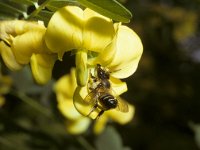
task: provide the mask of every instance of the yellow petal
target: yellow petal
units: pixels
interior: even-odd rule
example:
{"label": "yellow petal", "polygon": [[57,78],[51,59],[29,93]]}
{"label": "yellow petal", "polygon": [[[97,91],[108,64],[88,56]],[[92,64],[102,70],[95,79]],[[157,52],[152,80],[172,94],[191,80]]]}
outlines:
{"label": "yellow petal", "polygon": [[126,78],[132,75],[136,70],[138,66],[138,63],[140,59],[140,57],[139,57],[135,59],[134,60],[129,62],[130,63],[125,64],[127,65],[122,68],[124,69],[120,69],[111,73],[112,78],[113,77],[123,79],[121,78]]}
{"label": "yellow petal", "polygon": [[105,114],[103,115],[97,120],[95,122],[93,130],[95,134],[99,134],[102,133],[102,132],[104,129],[108,120],[108,118]]}
{"label": "yellow petal", "polygon": [[0,53],[5,64],[9,69],[15,71],[13,70],[18,70],[22,68],[24,66],[22,65],[17,62],[15,57],[10,47],[6,45],[3,41],[0,41]]}
{"label": "yellow petal", "polygon": [[74,99],[73,98],[73,94],[75,90],[77,85],[76,83],[75,72],[75,68],[73,68],[72,70],[71,68],[70,74],[64,76],[59,79],[56,83],[54,87],[55,92],[57,93],[61,93],[67,97],[68,98]]}
{"label": "yellow petal", "polygon": [[68,119],[71,120],[75,120],[81,117],[83,116],[75,109],[73,102],[73,99],[72,98],[68,98],[64,95],[61,93],[56,93],[58,104],[58,108],[63,115]]}
{"label": "yellow petal", "polygon": [[40,54],[33,54],[31,58],[31,62],[30,62],[33,75],[36,81],[40,84],[44,84],[48,82],[51,78],[52,74],[52,70],[55,62],[57,60],[57,56],[56,55]]}
{"label": "yellow petal", "polygon": [[[91,66],[96,66],[96,64],[101,64],[102,66],[106,66],[112,61],[113,57],[114,56],[116,51],[115,49],[116,47],[114,42],[112,42],[108,44],[103,50],[103,47],[100,53],[99,53],[97,57],[92,58],[88,59],[88,64]],[[114,40],[116,37],[115,35]]]}
{"label": "yellow petal", "polygon": [[9,39],[10,39],[10,35],[12,35],[14,37],[18,35],[20,35],[28,31],[30,31],[34,29],[38,30],[39,29],[44,29],[45,27],[43,23],[44,22],[38,21],[39,22],[20,20],[10,20],[6,21],[0,21],[0,38],[8,41],[11,42]]}
{"label": "yellow petal", "polygon": [[93,51],[98,52],[102,51],[112,40],[114,36],[115,32],[112,20],[105,17],[97,13],[92,10],[87,8],[87,9],[84,10],[84,19],[85,23],[83,31],[83,48]]}
{"label": "yellow petal", "polygon": [[82,39],[83,18],[83,10],[80,8],[76,6],[67,6],[60,9],[53,15],[48,24],[48,25],[45,37],[46,44],[49,49],[53,52],[62,53],[63,55],[64,51],[66,51],[81,47]]}
{"label": "yellow petal", "polygon": [[13,44],[12,42],[11,47],[16,58],[17,62],[19,62],[21,64],[28,64],[30,60],[31,55],[34,53],[49,53],[49,51],[46,46],[44,42],[43,38],[45,31],[45,29],[39,29],[41,30],[32,29],[34,30],[25,33],[21,35],[17,36],[13,39]]}
{"label": "yellow petal", "polygon": [[[133,71],[127,71],[130,72],[134,72],[136,69],[139,62],[140,58],[142,54],[143,48],[141,41],[139,37],[134,31],[127,27],[122,25],[123,26],[119,26],[116,40],[112,41],[115,42],[115,49],[116,51],[112,61],[107,67],[112,71],[116,71],[117,72],[119,70],[123,71],[124,68],[126,68],[133,69]],[[121,77],[124,78],[128,76],[125,73],[124,76]],[[132,68],[129,66],[127,66],[131,64],[132,64]]]}
{"label": "yellow petal", "polygon": [[80,117],[80,118],[74,121],[68,121],[66,125],[66,128],[69,133],[74,134],[80,134],[86,131],[88,128],[91,122],[91,120],[89,118],[85,117]]}
{"label": "yellow petal", "polygon": [[135,111],[135,110],[134,106],[129,104],[129,112],[125,113],[115,110],[117,109],[110,110],[105,112],[105,116],[106,115],[113,119],[116,123],[117,122],[121,124],[125,124],[131,121],[134,115]]}
{"label": "yellow petal", "polygon": [[113,94],[116,94],[118,96],[127,91],[127,86],[126,82],[122,82],[122,81],[116,78],[110,77],[110,80],[112,89],[115,93]]}

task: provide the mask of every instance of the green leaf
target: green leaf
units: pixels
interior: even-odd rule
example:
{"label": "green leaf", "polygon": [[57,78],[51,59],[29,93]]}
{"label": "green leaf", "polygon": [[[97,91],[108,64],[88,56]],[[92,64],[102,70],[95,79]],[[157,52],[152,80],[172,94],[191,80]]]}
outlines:
{"label": "green leaf", "polygon": [[[27,5],[25,5],[22,3],[18,3],[10,1],[2,1],[0,0],[0,12],[2,15],[0,18],[3,18],[7,19],[11,18],[15,19],[13,18],[18,18],[20,16],[24,16],[24,17],[28,14],[26,13],[27,11]],[[5,17],[8,16],[8,18]]]}
{"label": "green leaf", "polygon": [[34,18],[35,19],[44,21],[45,26],[47,26],[50,19],[53,14],[54,13],[49,11],[43,10],[39,12]]}
{"label": "green leaf", "polygon": [[126,23],[130,22],[130,20],[132,16],[131,12],[128,10],[121,4],[115,0],[77,0],[78,2],[84,6],[89,8],[99,13],[112,19],[116,21],[124,22]]}
{"label": "green leaf", "polygon": [[[18,6],[15,6],[15,7],[5,3],[6,3],[0,2],[0,7],[2,12],[12,12],[12,13],[20,13],[20,14],[23,14],[24,13],[24,11],[22,11],[20,7],[18,7],[19,5]],[[18,7],[18,8],[17,7]]]}
{"label": "green leaf", "polygon": [[199,148],[200,148],[200,124],[196,124],[192,122],[189,122],[189,125],[192,130],[193,130],[194,134],[194,138],[196,143]]}
{"label": "green leaf", "polygon": [[20,4],[29,5],[34,5],[32,4],[37,3],[38,0],[11,0],[11,2],[20,3]]}
{"label": "green leaf", "polygon": [[104,132],[100,135],[98,137],[95,143],[95,144],[97,148],[97,150],[123,150],[123,146],[121,137],[120,136],[114,128],[110,126],[108,126]]}
{"label": "green leaf", "polygon": [[54,11],[55,11],[60,8],[70,4],[71,3],[75,3],[75,1],[73,0],[53,0],[49,2],[46,6],[49,10]]}

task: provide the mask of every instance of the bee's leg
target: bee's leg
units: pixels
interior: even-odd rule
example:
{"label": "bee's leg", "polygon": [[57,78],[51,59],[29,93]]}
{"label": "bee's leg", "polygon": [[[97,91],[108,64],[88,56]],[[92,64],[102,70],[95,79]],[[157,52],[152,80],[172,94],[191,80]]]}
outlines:
{"label": "bee's leg", "polygon": [[97,78],[96,77],[91,74],[93,73],[90,73],[91,79],[92,77],[93,82],[97,82]]}
{"label": "bee's leg", "polygon": [[104,110],[101,110],[95,119],[95,121],[96,119],[97,121],[104,112]]}
{"label": "bee's leg", "polygon": [[93,111],[98,107],[98,103],[95,103],[95,104],[91,110],[90,111],[88,115],[87,116],[87,117],[90,116]]}

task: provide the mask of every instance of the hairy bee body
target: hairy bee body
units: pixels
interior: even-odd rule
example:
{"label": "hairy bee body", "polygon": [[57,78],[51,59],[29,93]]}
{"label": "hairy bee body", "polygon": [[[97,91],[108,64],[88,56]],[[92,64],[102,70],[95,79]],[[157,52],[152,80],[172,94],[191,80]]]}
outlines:
{"label": "hairy bee body", "polygon": [[91,110],[87,116],[88,116],[99,107],[100,111],[96,118],[97,119],[105,112],[103,111],[107,111],[111,109],[116,109],[122,112],[128,112],[128,107],[127,103],[120,99],[115,97],[113,94],[110,81],[110,72],[101,66],[102,65],[97,64],[96,69],[96,75],[91,75],[92,81],[89,88],[90,92],[85,98],[84,101],[89,104],[92,105]]}

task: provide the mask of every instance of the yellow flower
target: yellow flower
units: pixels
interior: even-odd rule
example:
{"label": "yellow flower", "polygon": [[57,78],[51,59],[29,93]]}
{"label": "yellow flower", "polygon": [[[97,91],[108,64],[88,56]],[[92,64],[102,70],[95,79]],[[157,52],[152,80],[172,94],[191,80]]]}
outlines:
{"label": "yellow flower", "polygon": [[[142,54],[143,48],[141,41],[137,34],[131,29],[125,26],[120,23],[115,23],[110,19],[97,13],[92,10],[88,8],[84,10],[76,6],[67,6],[58,10],[52,17],[49,22],[45,36],[45,41],[48,48],[53,52],[58,53],[60,60],[66,51],[75,50],[76,54],[76,79],[78,86],[75,91],[74,98],[75,103],[74,104],[76,108],[81,114],[86,115],[91,108],[83,103],[83,99],[88,95],[88,89],[87,85],[90,78],[89,74],[93,71],[97,64],[99,64],[109,70],[111,76],[109,81],[111,84],[117,96],[128,90],[127,89],[126,83],[119,80],[121,78],[126,78],[133,74],[137,68],[140,58]],[[95,118],[96,114],[94,112],[90,117]]]}
{"label": "yellow flower", "polygon": [[134,31],[120,23],[113,23],[112,20],[97,13],[88,8],[84,10],[76,6],[67,6],[58,10],[52,17],[49,22],[45,36],[45,41],[47,46],[51,51],[59,54],[59,58],[62,59],[64,52],[76,49],[76,72],[77,82],[79,86],[86,86],[88,79],[88,67],[95,67],[97,63],[98,63],[107,68],[112,72],[112,76],[118,78],[125,78],[129,76],[135,72],[143,50],[142,44],[140,39]]}
{"label": "yellow flower", "polygon": [[[76,88],[77,87],[75,75],[75,69],[72,69],[70,74],[66,75],[59,79],[54,88],[56,93],[58,104],[58,108],[62,114],[66,117],[66,128],[69,133],[74,134],[78,134],[82,133],[87,130],[91,123],[91,122],[90,118],[84,116],[79,113],[74,106],[73,101],[73,95]],[[134,114],[134,108],[133,106],[129,104],[129,112],[127,113],[123,113],[116,110],[112,110],[106,111],[104,115],[102,115],[99,119],[95,121],[93,131],[97,134],[102,132],[108,120],[111,119],[121,124],[125,124],[129,122],[132,118]]]}
{"label": "yellow flower", "polygon": [[44,35],[46,31],[46,29],[44,25],[40,22],[33,22],[18,20],[14,20],[10,21],[1,21],[0,24],[0,53],[3,59],[3,60],[9,69],[14,70],[18,70],[22,68],[22,67],[30,62],[34,76],[37,82],[42,84],[47,82],[51,77],[52,70],[54,62],[57,60],[56,54],[52,54],[48,49],[45,44],[44,39]]}
{"label": "yellow flower", "polygon": [[76,6],[67,6],[60,9],[55,13],[54,14],[50,20],[48,25],[46,34],[45,39],[47,47],[54,52],[60,53],[60,57],[62,58],[62,56],[65,51],[69,51],[73,49],[89,50],[92,51],[99,52],[103,49],[104,49],[106,45],[108,45],[114,36],[115,32],[115,31],[112,20],[105,17],[87,8],[84,10]]}
{"label": "yellow flower", "polygon": [[75,108],[73,104],[73,97],[74,91],[76,87],[75,71],[76,70],[72,69],[70,74],[68,75],[66,75],[59,79],[55,85],[55,90],[58,104],[58,108],[63,115],[67,118],[66,125],[67,126],[66,128],[69,133],[74,134],[78,134],[84,132],[88,128],[91,121],[90,119],[81,115]]}

